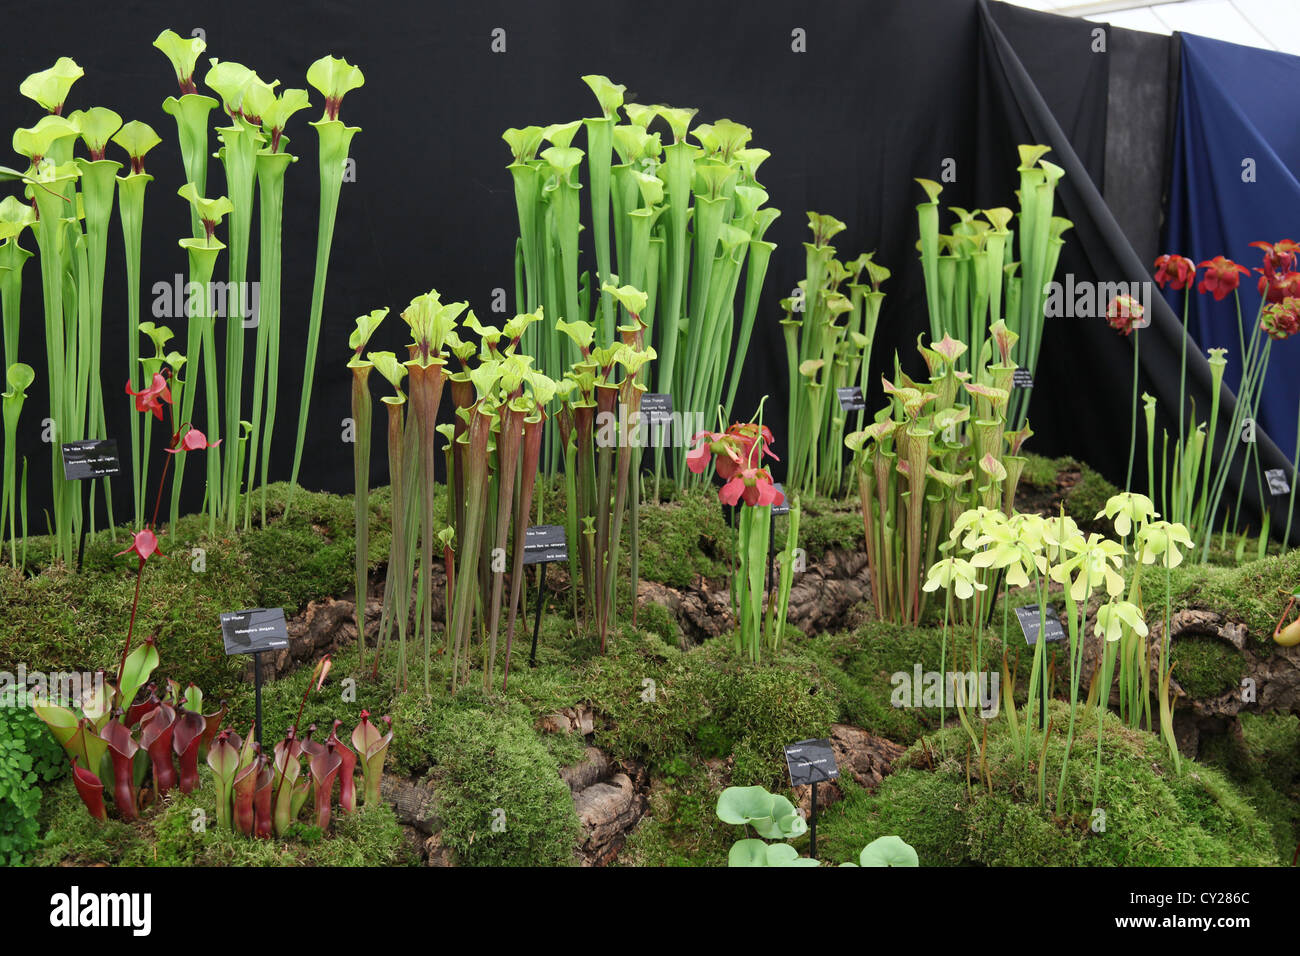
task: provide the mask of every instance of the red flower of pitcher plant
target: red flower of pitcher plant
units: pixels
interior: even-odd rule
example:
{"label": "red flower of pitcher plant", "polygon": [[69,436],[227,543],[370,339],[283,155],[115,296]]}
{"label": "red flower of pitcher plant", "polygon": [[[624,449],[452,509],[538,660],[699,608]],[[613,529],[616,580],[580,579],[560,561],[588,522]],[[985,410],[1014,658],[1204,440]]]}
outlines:
{"label": "red flower of pitcher plant", "polygon": [[169,454],[177,454],[181,452],[201,451],[219,446],[222,440],[210,443],[203,432],[191,426],[174,448],[164,449]]}
{"label": "red flower of pitcher plant", "polygon": [[166,377],[160,373],[154,373],[150,385],[138,392],[133,390],[129,378],[124,391],[135,399],[135,409],[139,412],[151,412],[160,422],[164,419],[162,403],[171,404],[172,400]]}
{"label": "red flower of pitcher plant", "polygon": [[1106,319],[1111,327],[1122,334],[1127,336],[1132,332],[1135,323],[1140,321],[1144,315],[1144,310],[1141,304],[1132,296],[1122,295],[1112,299],[1107,308]]}
{"label": "red flower of pitcher plant", "polygon": [[1154,263],[1156,268],[1155,280],[1159,286],[1177,291],[1190,287],[1195,280],[1197,268],[1193,261],[1185,257],[1172,254],[1166,254],[1157,258]]}
{"label": "red flower of pitcher plant", "polygon": [[1262,311],[1260,328],[1275,340],[1280,341],[1300,332],[1300,297],[1289,297],[1280,302],[1266,305]]}
{"label": "red flower of pitcher plant", "polygon": [[1257,270],[1270,277],[1278,273],[1292,272],[1295,267],[1297,255],[1300,251],[1300,243],[1289,239],[1284,239],[1271,244],[1263,241],[1258,241],[1248,244],[1254,248],[1258,248],[1264,251],[1263,269]]}
{"label": "red flower of pitcher plant", "polygon": [[744,468],[735,473],[724,485],[718,495],[723,503],[734,507],[742,500],[747,504],[754,507],[783,504],[785,497],[783,492],[775,487],[769,472],[762,468]]}
{"label": "red flower of pitcher plant", "polygon": [[696,474],[703,473],[707,467],[711,457],[716,456],[716,469],[719,476],[728,481],[741,471],[758,467],[764,457],[780,460],[771,450],[772,434],[766,426],[753,422],[733,423],[725,432],[700,432],[693,436],[693,441],[701,442],[687,457],[688,468]]}
{"label": "red flower of pitcher plant", "polygon": [[1198,268],[1205,270],[1197,288],[1200,293],[1210,292],[1216,301],[1220,301],[1230,293],[1236,290],[1239,284],[1241,274],[1250,274],[1248,269],[1221,255],[1198,264]]}
{"label": "red flower of pitcher plant", "polygon": [[1261,274],[1258,283],[1258,289],[1265,302],[1272,304],[1280,303],[1286,299],[1300,296],[1300,272],[1292,271],[1281,272],[1271,271],[1267,266],[1262,269],[1255,269]]}

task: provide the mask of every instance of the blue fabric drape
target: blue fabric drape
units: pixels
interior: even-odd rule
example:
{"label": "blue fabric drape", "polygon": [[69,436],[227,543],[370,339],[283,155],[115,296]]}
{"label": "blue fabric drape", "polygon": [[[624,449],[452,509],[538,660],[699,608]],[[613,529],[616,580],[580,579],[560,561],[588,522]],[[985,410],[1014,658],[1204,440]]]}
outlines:
{"label": "blue fabric drape", "polygon": [[[1183,34],[1180,91],[1167,222],[1165,250],[1200,262],[1221,254],[1252,270],[1261,265],[1261,252],[1248,243],[1300,237],[1300,127],[1289,104],[1300,83],[1300,57]],[[1289,458],[1295,451],[1297,400],[1300,396],[1300,338],[1273,345],[1258,423]],[[1208,295],[1191,295],[1188,330],[1201,348],[1229,348],[1227,382],[1235,391],[1240,379],[1241,346],[1236,307],[1231,296],[1217,303]],[[1257,289],[1258,274],[1252,271],[1250,278],[1241,276],[1241,327],[1248,342],[1261,297]],[[1166,292],[1170,304],[1181,313],[1183,292]]]}

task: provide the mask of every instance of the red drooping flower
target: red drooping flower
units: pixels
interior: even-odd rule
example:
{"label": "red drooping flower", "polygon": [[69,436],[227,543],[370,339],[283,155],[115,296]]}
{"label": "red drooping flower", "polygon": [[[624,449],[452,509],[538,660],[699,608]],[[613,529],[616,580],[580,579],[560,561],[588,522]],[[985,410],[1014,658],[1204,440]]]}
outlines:
{"label": "red drooping flower", "polygon": [[221,443],[221,440],[209,444],[204,433],[195,428],[190,427],[180,442],[178,448],[165,450],[171,454],[176,454],[182,451],[187,452],[198,451],[216,447]]}
{"label": "red drooping flower", "polygon": [[687,456],[688,467],[696,474],[704,472],[712,457],[716,456],[715,468],[725,483],[719,495],[723,502],[733,506],[743,498],[749,505],[767,505],[784,501],[783,493],[773,489],[770,474],[760,466],[765,456],[779,461],[771,449],[773,435],[768,428],[755,422],[734,423],[724,432],[698,432],[692,440],[699,443]]}
{"label": "red drooping flower", "polygon": [[688,467],[693,473],[700,474],[706,470],[710,459],[714,454],[730,454],[731,448],[727,447],[722,447],[727,437],[725,433],[704,431],[697,433],[693,436],[692,441],[700,443],[686,457]]}
{"label": "red drooping flower", "polygon": [[1179,255],[1168,254],[1158,257],[1155,261],[1155,281],[1163,288],[1167,286],[1173,290],[1182,290],[1191,286],[1195,280],[1196,266],[1190,259]]}
{"label": "red drooping flower", "polygon": [[1281,302],[1267,305],[1264,309],[1261,318],[1261,329],[1267,332],[1272,339],[1280,341],[1300,332],[1300,298],[1290,296]]}
{"label": "red drooping flower", "polygon": [[1144,314],[1144,310],[1141,304],[1131,296],[1123,295],[1114,298],[1108,306],[1106,316],[1108,324],[1114,329],[1124,335],[1129,335],[1132,331],[1135,322],[1141,320]]}
{"label": "red drooping flower", "polygon": [[1206,270],[1197,287],[1199,293],[1211,293],[1216,301],[1220,301],[1237,288],[1242,274],[1249,274],[1249,270],[1221,255],[1209,260],[1199,263],[1198,268]]}
{"label": "red drooping flower", "polygon": [[1258,282],[1258,290],[1267,303],[1279,303],[1288,298],[1300,296],[1300,272],[1293,271],[1281,272],[1271,272],[1266,269],[1255,269],[1262,274]]}
{"label": "red drooping flower", "polygon": [[155,373],[149,386],[139,392],[132,391],[130,379],[126,383],[125,392],[135,398],[135,407],[137,411],[142,412],[151,411],[161,422],[164,416],[161,402],[172,403],[172,399],[166,379],[161,373]]}
{"label": "red drooping flower", "polygon": [[133,534],[131,546],[121,552],[117,552],[118,556],[130,553],[136,553],[142,565],[155,553],[162,554],[158,547],[159,542],[154,532],[148,528]]}
{"label": "red drooping flower", "polygon": [[766,469],[750,467],[740,470],[724,484],[719,493],[720,500],[725,504],[734,506],[742,499],[751,506],[758,507],[784,503],[784,493],[775,488],[770,475]]}
{"label": "red drooping flower", "polygon": [[725,432],[700,432],[693,436],[693,441],[701,443],[687,455],[688,468],[696,473],[702,473],[707,468],[711,456],[717,455],[716,469],[719,476],[727,481],[743,469],[758,467],[765,456],[779,461],[771,449],[773,435],[767,427],[752,422],[732,424]]}
{"label": "red drooping flower", "polygon": [[1297,255],[1300,251],[1300,243],[1289,239],[1284,239],[1272,244],[1260,241],[1249,243],[1251,247],[1258,248],[1264,251],[1263,267],[1260,271],[1266,276],[1271,278],[1275,273],[1286,273],[1292,271],[1295,266]]}
{"label": "red drooping flower", "polygon": [[[768,457],[779,461],[771,449],[773,437],[769,429],[765,426],[750,422],[732,424],[726,433],[736,441],[741,468],[750,468],[759,466],[763,458]],[[719,473],[724,479],[732,476],[725,473],[720,463]],[[761,441],[762,446],[755,457],[755,446]]]}

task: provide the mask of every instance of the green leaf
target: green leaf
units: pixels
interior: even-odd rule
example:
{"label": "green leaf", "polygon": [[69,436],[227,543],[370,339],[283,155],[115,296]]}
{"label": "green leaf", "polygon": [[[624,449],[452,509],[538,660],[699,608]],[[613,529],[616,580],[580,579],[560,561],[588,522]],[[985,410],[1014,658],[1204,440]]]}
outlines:
{"label": "green leaf", "polygon": [[349,339],[349,347],[358,355],[364,350],[370,338],[390,311],[387,307],[374,310],[367,314],[357,318],[355,328]]}
{"label": "green leaf", "polygon": [[860,853],[859,863],[863,867],[879,867],[883,866],[914,867],[919,866],[919,858],[914,848],[897,836],[892,835],[880,837],[868,844]]}
{"label": "green leaf", "polygon": [[584,155],[584,151],[576,147],[556,145],[541,152],[540,157],[549,164],[556,173],[563,178],[567,178],[568,174],[580,164]]}
{"label": "green leaf", "polygon": [[136,647],[127,657],[122,672],[121,683],[119,689],[119,705],[125,709],[131,705],[138,691],[147,681],[160,662],[156,647],[151,640]]}
{"label": "green leaf", "polygon": [[140,159],[161,142],[160,138],[152,128],[147,124],[137,120],[133,120],[124,124],[112,137],[112,141],[125,150],[134,162]]}
{"label": "green leaf", "polygon": [[109,140],[122,126],[121,116],[114,111],[104,107],[93,107],[83,111],[76,111],[69,116],[69,120],[78,126],[82,140],[93,158],[102,156]]}
{"label": "green leaf", "polygon": [[542,127],[534,125],[521,128],[515,128],[507,129],[502,137],[511,149],[513,161],[517,163],[527,162],[535,158],[538,149],[543,139],[544,131]]}
{"label": "green leaf", "polygon": [[630,285],[625,285],[617,287],[609,283],[603,283],[601,291],[614,297],[630,314],[639,316],[645,309],[648,299],[647,294]]}
{"label": "green leaf", "polygon": [[682,142],[687,135],[691,121],[698,111],[694,108],[674,108],[663,106],[655,107],[657,112],[668,124],[674,136],[675,142]]}
{"label": "green leaf", "polygon": [[256,78],[256,74],[246,66],[232,61],[221,61],[216,58],[210,58],[212,65],[204,78],[204,83],[220,96],[225,111],[232,116],[241,114],[243,101],[246,91]]}
{"label": "green leaf", "polygon": [[206,223],[219,223],[223,217],[233,211],[233,204],[225,196],[209,199],[199,196],[195,187],[192,183],[187,183],[178,190],[178,195],[188,201],[194,209],[199,218]]}
{"label": "green leaf", "polygon": [[[582,125],[581,120],[576,120],[569,123],[548,125],[543,131],[543,138],[557,148],[565,149],[569,148],[573,138]],[[579,160],[581,157],[581,152],[579,152]],[[541,158],[545,158],[544,152]]]}
{"label": "green leaf", "polygon": [[61,56],[51,68],[31,74],[21,82],[19,89],[21,94],[33,100],[50,113],[60,112],[72,85],[85,74],[82,69],[73,59]]}
{"label": "green leaf", "polygon": [[719,819],[726,823],[734,825],[745,825],[756,819],[766,819],[772,816],[774,796],[761,786],[739,787],[725,788],[719,796],[715,812]]}
{"label": "green leaf", "polygon": [[771,810],[770,819],[750,821],[759,835],[768,839],[791,839],[801,835],[807,831],[807,823],[788,799],[781,795],[773,795],[771,799]]}
{"label": "green leaf", "polygon": [[286,126],[289,119],[293,114],[310,106],[309,96],[306,90],[302,89],[285,89],[261,117],[265,128],[272,131],[283,130]]}
{"label": "green leaf", "polygon": [[340,57],[326,56],[314,62],[307,71],[307,82],[325,97],[327,118],[336,120],[341,100],[345,94],[364,85],[364,76],[361,70]]}
{"label": "green leaf", "polygon": [[8,390],[0,394],[0,398],[11,400],[23,395],[35,380],[35,374],[31,366],[21,363],[15,363],[10,365],[6,373],[6,379],[8,386]]}
{"label": "green leaf", "polygon": [[768,866],[768,844],[759,839],[747,838],[735,842],[730,849],[728,855],[728,867],[763,867]]}
{"label": "green leaf", "polygon": [[592,74],[581,77],[583,81],[592,89],[600,104],[604,117],[609,118],[616,116],[619,108],[622,104],[626,89],[624,85],[616,84],[603,75]]}
{"label": "green leaf", "polygon": [[567,322],[560,318],[555,325],[555,330],[567,335],[582,351],[586,352],[590,350],[595,336],[596,329],[588,323],[583,321]]}
{"label": "green leaf", "polygon": [[368,359],[386,380],[390,383],[400,396],[402,379],[407,375],[407,368],[398,360],[392,351],[372,351],[367,354]]}
{"label": "green leaf", "polygon": [[921,178],[916,178],[916,182],[924,189],[928,197],[928,203],[932,204],[937,203],[938,198],[943,188],[941,184],[932,180]]}
{"label": "green leaf", "polygon": [[[279,81],[268,84],[261,80],[254,72],[245,88],[241,106],[241,111],[245,118],[260,125],[265,122],[265,117],[275,108],[276,100],[275,86]],[[307,96],[303,91],[303,97]]]}
{"label": "green leaf", "polygon": [[[0,203],[0,240],[11,238],[20,234],[22,230],[36,223],[36,216],[31,204],[23,202],[15,196],[6,196]],[[21,179],[23,174],[16,174]]]}
{"label": "green leaf", "polygon": [[54,142],[67,137],[80,135],[78,126],[65,117],[53,115],[46,115],[31,128],[21,128],[14,131],[12,143],[14,151],[34,162],[47,155]]}
{"label": "green leaf", "polygon": [[197,59],[206,49],[205,41],[198,37],[183,38],[170,29],[166,29],[153,41],[153,46],[163,52],[171,62],[178,82],[183,90],[191,85]]}

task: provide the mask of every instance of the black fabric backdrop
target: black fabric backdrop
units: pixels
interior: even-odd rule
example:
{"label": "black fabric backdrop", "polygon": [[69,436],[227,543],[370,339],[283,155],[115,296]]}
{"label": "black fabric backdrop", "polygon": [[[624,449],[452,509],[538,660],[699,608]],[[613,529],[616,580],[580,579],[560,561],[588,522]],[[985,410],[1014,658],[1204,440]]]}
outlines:
{"label": "black fabric backdrop", "polygon": [[[566,121],[592,114],[595,100],[578,77],[595,71],[627,85],[630,99],[700,108],[699,122],[728,117],[754,127],[754,143],[773,153],[759,174],[781,215],[767,236],[777,243],[736,407],[745,416],[768,393],[767,417],[783,446],[785,363],[777,303],[802,276],[807,209],[834,214],[849,225],[836,241],[844,257],[871,249],[893,272],[875,346],[875,367],[885,370],[897,348],[906,366],[916,370],[915,339],[928,326],[916,243],[916,176],[938,178],[944,159],[956,160],[957,180],[944,188],[944,205],[1012,205],[1018,142],[1048,142],[1067,174],[1059,201],[1074,222],[1059,269],[1082,279],[1142,279],[1146,271],[1100,197],[1106,161],[1108,57],[1091,52],[1092,24],[971,0],[719,4],[666,0],[648,6],[602,2],[445,4],[332,2],[280,6],[238,1],[178,13],[168,5],[140,0],[112,5],[73,0],[60,6],[64,30],[27,32],[0,64],[0,130],[33,124],[39,113],[16,89],[23,77],[69,54],[86,69],[67,108],[104,105],[153,125],[165,142],[151,154],[142,275],[145,319],[155,281],[171,282],[186,266],[176,240],[189,231],[173,122],[160,109],[176,86],[167,60],[149,44],[163,28],[205,30],[209,56],[240,61],[287,86],[304,86],[307,65],[328,51],[363,68],[367,85],[346,97],[342,117],[363,130],[353,141],[357,180],[344,186],[337,223],[302,480],[309,488],[350,491],[351,448],[340,437],[348,408],[347,338],[354,316],[384,305],[395,310],[371,347],[399,348],[405,340],[396,311],[430,287],[488,314],[493,289],[505,288],[513,306],[514,201],[501,132],[508,127]],[[1074,454],[1122,481],[1127,449],[1131,351],[1103,322],[1067,319],[1048,322],[1030,419],[1037,433],[1028,448],[1044,454]],[[271,477],[287,478],[292,455],[313,260],[316,211],[316,142],[303,113],[290,125],[291,151],[302,157],[287,182],[280,415]],[[49,455],[38,434],[45,406],[39,274],[33,262],[26,273],[21,358],[39,371],[22,424],[21,451],[30,457],[33,517],[47,498]],[[121,391],[126,362],[122,250],[115,224],[109,256],[103,363],[110,433],[125,442],[129,402]],[[1157,298],[1155,330],[1143,340],[1144,367],[1167,409],[1174,318]],[[222,192],[220,165],[211,162],[208,193]],[[492,31],[505,29],[506,53],[491,52]],[[375,454],[374,481],[386,482],[382,450]],[[807,53],[791,50],[795,29],[805,31]],[[196,472],[188,507],[198,507],[200,491]],[[169,323],[183,341],[183,320]]]}

